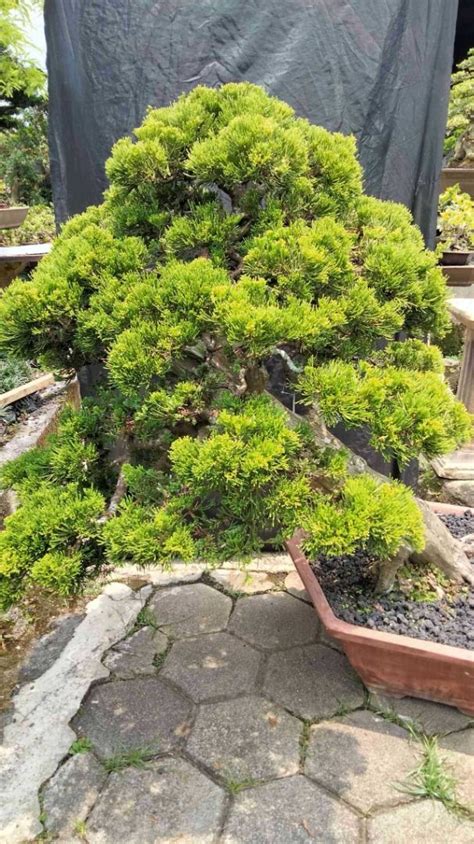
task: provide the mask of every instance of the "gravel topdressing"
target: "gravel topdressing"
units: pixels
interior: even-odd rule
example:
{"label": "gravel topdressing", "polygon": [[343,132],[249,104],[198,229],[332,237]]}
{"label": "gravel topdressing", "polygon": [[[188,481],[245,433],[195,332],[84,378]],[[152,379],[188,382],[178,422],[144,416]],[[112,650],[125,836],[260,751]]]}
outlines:
{"label": "gravel topdressing", "polygon": [[[474,588],[467,585],[447,593],[442,598],[435,600],[413,600],[396,585],[389,594],[375,596],[374,591],[377,579],[376,565],[363,551],[353,555],[320,558],[312,567],[336,616],[343,621],[385,632],[399,634],[474,650]],[[460,538],[469,533],[474,533],[474,516],[467,513],[460,516],[443,516],[442,520],[456,537]]]}

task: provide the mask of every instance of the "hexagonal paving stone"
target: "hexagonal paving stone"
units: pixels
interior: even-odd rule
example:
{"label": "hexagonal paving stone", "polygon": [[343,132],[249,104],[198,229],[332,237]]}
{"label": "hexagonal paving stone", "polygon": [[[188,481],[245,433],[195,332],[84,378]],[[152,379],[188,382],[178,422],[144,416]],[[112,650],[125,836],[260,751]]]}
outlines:
{"label": "hexagonal paving stone", "polygon": [[366,812],[385,805],[394,805],[414,798],[396,787],[406,780],[418,761],[420,756],[405,730],[366,711],[359,711],[331,722],[323,722],[311,728],[305,767],[305,773],[361,811]]}
{"label": "hexagonal paving stone", "polygon": [[343,710],[356,708],[364,703],[364,692],[363,687],[344,656],[336,651],[323,645],[312,645],[273,655],[270,658],[264,683],[264,690],[272,699],[286,707],[300,717],[313,720],[332,716]]}
{"label": "hexagonal paving stone", "polygon": [[42,798],[42,804],[45,828],[50,835],[58,836],[63,840],[74,841],[74,826],[79,821],[84,821],[95,802],[105,781],[107,774],[104,768],[91,753],[84,752],[71,756],[58,770],[44,788]]}
{"label": "hexagonal paving stone", "polygon": [[402,844],[402,842],[413,842],[413,844],[447,844],[451,842],[458,844],[471,844],[474,840],[474,823],[461,819],[453,813],[448,811],[438,800],[424,800],[397,807],[377,815],[368,821],[368,841],[372,844]]}
{"label": "hexagonal paving stone", "polygon": [[386,695],[371,693],[370,698],[371,706],[378,711],[394,713],[401,719],[413,724],[419,730],[429,735],[445,735],[464,728],[474,721],[474,719],[462,713],[454,707],[419,699],[408,697],[399,699]]}
{"label": "hexagonal paving stone", "polygon": [[155,617],[157,624],[166,633],[170,634],[172,638],[177,638],[220,631],[226,627],[232,606],[232,600],[218,591],[204,584],[197,583],[193,585],[177,586],[165,588],[157,592],[150,602],[149,607]]}
{"label": "hexagonal paving stone", "polygon": [[116,681],[93,687],[71,725],[78,735],[89,738],[98,754],[104,759],[123,751],[138,748],[159,752],[168,750],[179,742],[180,738],[187,733],[192,706],[190,702],[159,679],[155,678],[141,678],[132,680]]}
{"label": "hexagonal paving stone", "polygon": [[143,627],[131,636],[121,642],[108,652],[103,661],[105,666],[117,677],[123,679],[128,679],[135,676],[155,673],[154,658],[164,652],[168,645],[168,639],[164,634],[150,627]]}
{"label": "hexagonal paving stone", "polygon": [[232,697],[246,692],[251,693],[254,688],[258,670],[262,656],[249,645],[226,633],[214,633],[191,639],[180,640],[173,645],[161,672],[161,676],[166,677],[185,690],[190,697],[196,702],[225,697]]}
{"label": "hexagonal paving stone", "polygon": [[319,627],[316,615],[313,609],[301,601],[287,594],[281,593],[260,595],[238,600],[228,628],[245,640],[267,650],[287,648],[315,641],[318,635]]}
{"label": "hexagonal paving stone", "polygon": [[474,729],[469,729],[458,733],[452,734],[444,738],[439,741],[440,751],[441,757],[445,759],[447,764],[451,769],[456,781],[456,792],[458,800],[466,804],[474,805]]}
{"label": "hexagonal paving stone", "polygon": [[246,697],[226,702],[201,706],[186,746],[188,753],[194,758],[216,772],[225,780],[237,781],[254,780],[285,776],[296,773],[299,767],[299,743],[302,727],[300,722],[273,704],[258,697]]}
{"label": "hexagonal paving stone", "polygon": [[356,844],[359,840],[359,822],[355,815],[345,806],[329,796],[303,776],[299,775],[241,791],[237,796],[226,824],[222,844],[310,844],[310,842],[319,842],[327,844]]}
{"label": "hexagonal paving stone", "polygon": [[293,571],[287,575],[284,581],[284,587],[290,594],[308,603],[311,603],[311,599],[297,571]]}
{"label": "hexagonal paving stone", "polygon": [[224,791],[190,764],[180,759],[169,758],[149,763],[143,769],[129,768],[111,775],[104,791],[92,812],[87,823],[87,841],[91,844],[117,844],[122,841],[134,844],[169,844],[173,842],[195,842],[201,844],[210,844],[216,840],[225,798]]}

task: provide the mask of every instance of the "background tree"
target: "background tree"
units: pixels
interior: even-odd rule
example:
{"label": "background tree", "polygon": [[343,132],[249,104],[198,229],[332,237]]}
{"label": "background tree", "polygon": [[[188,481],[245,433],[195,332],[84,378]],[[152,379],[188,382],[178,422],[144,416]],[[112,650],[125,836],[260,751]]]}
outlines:
{"label": "background tree", "polygon": [[[278,545],[298,526],[305,528],[308,554],[348,553],[363,547],[378,560],[381,588],[387,588],[400,562],[415,554],[440,566],[451,578],[471,578],[471,568],[460,546],[435,515],[404,486],[378,475],[327,432],[326,422],[369,427],[373,447],[402,465],[422,453],[431,458],[453,448],[471,435],[471,419],[443,382],[441,352],[422,341],[427,331],[442,335],[448,325],[444,276],[405,207],[364,195],[354,139],[314,126],[254,85],[233,83],[216,90],[199,87],[169,107],[150,111],[134,137],[118,141],[106,166],[110,184],[103,203],[68,222],[30,283],[14,282],[0,300],[0,348],[23,358],[39,358],[49,367],[73,370],[90,363],[103,363],[107,376],[105,391],[96,399],[92,426],[86,408],[47,449],[7,468],[2,481],[16,486],[23,505],[0,537],[0,566],[6,591],[22,579],[34,560],[31,576],[48,579],[55,565],[74,580],[90,560],[90,541],[112,562],[167,563],[174,558],[220,558],[253,553],[265,545]],[[118,482],[99,534],[87,523],[80,534],[56,524],[65,507],[54,510],[52,484],[67,484],[69,515],[92,487],[108,492],[102,468],[110,436]],[[403,344],[392,339],[403,329],[411,338]],[[298,413],[279,401],[286,395]],[[43,498],[37,500],[39,482],[46,488]]]}
{"label": "background tree", "polygon": [[19,111],[29,106],[35,105],[45,102],[45,73],[25,56],[24,48],[27,41],[24,32],[24,25],[31,9],[38,0],[0,0],[0,129],[10,128],[14,124]]}
{"label": "background tree", "polygon": [[445,153],[453,164],[461,163],[467,159],[471,167],[474,156],[474,48],[470,48],[466,58],[457,67],[456,72],[452,75],[447,128],[445,142]]}
{"label": "background tree", "polygon": [[46,76],[25,54],[26,39],[24,28],[32,8],[40,0],[0,0],[0,178],[7,188],[9,201],[15,204],[50,204],[52,199],[50,177],[47,120]]}

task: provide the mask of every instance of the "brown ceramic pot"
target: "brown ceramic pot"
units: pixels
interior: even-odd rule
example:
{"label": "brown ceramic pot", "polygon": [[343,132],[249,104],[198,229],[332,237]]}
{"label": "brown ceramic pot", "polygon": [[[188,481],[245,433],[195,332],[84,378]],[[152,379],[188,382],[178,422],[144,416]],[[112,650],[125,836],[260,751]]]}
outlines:
{"label": "brown ceramic pot", "polygon": [[449,646],[401,635],[382,632],[344,622],[335,616],[313,571],[302,549],[303,532],[299,531],[286,544],[299,575],[311,599],[326,633],[342,647],[349,661],[368,689],[373,692],[385,693],[396,697],[411,696],[454,706],[474,717],[474,651]]}
{"label": "brown ceramic pot", "polygon": [[443,251],[441,259],[441,264],[444,266],[463,266],[467,265],[470,261],[473,255],[472,251]]}

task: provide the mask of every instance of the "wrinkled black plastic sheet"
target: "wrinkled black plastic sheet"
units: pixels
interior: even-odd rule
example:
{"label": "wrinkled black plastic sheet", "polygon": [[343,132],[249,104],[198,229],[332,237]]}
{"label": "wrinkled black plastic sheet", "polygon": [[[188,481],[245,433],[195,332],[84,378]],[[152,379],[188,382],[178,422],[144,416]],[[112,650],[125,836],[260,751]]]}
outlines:
{"label": "wrinkled black plastic sheet", "polygon": [[115,140],[139,125],[148,104],[163,106],[198,84],[214,86],[230,81],[251,80],[290,103],[298,113],[327,128],[357,135],[367,192],[399,201],[410,207],[429,242],[433,238],[438,175],[440,170],[458,0],[46,0],[45,11],[50,97],[52,168],[56,210],[60,221],[100,200],[105,184],[104,163]]}

